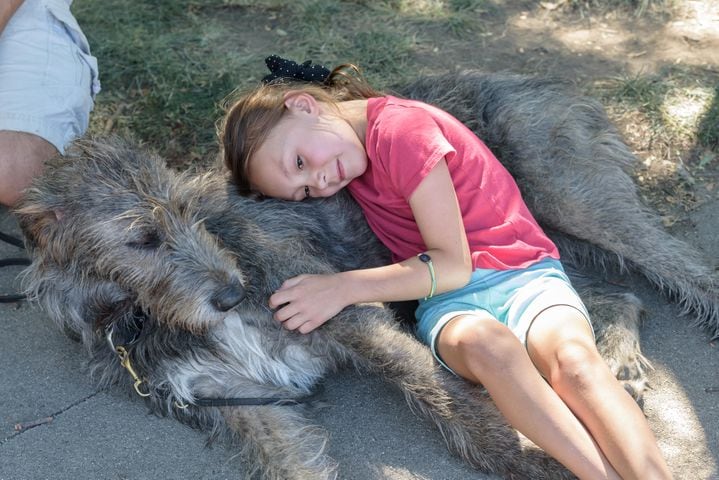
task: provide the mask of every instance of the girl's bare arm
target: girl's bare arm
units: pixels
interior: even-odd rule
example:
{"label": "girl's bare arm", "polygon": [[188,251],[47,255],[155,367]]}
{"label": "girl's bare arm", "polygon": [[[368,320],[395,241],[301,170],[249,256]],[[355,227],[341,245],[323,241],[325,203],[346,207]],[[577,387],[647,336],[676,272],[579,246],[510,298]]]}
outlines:
{"label": "girl's bare arm", "polygon": [[[472,269],[469,249],[455,190],[445,160],[441,160],[422,181],[409,199],[409,203],[433,264],[437,284],[436,294],[460,288],[468,282]],[[424,297],[430,292],[431,279],[427,265],[414,257],[399,263],[374,269],[350,271],[340,274],[343,282],[347,282],[351,303],[371,301],[392,301],[411,300]]]}
{"label": "girl's bare arm", "polygon": [[[412,300],[428,296],[431,286],[431,278],[427,264],[413,257],[402,262],[377,268],[344,272],[332,275],[303,275],[288,280],[270,299],[270,307],[279,308],[275,316],[289,329],[298,329],[303,333],[307,333],[328,320],[347,305],[364,302]],[[471,274],[471,260],[463,223],[453,184],[445,161],[441,160],[422,181],[410,198],[409,202],[432,261],[436,280],[436,294],[462,287],[467,283]]]}

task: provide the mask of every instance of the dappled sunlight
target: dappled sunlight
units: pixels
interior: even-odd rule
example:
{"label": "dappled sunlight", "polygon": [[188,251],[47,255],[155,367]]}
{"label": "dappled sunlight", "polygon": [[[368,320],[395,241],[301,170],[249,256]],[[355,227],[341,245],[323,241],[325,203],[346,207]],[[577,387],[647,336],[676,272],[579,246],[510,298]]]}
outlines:
{"label": "dappled sunlight", "polygon": [[[531,49],[530,41],[535,42],[544,38],[554,46],[578,57],[600,59],[607,62],[616,62],[626,67],[629,72],[636,74],[656,73],[662,66],[677,64],[702,67],[719,62],[719,2],[705,1],[687,1],[680,4],[677,18],[664,23],[657,19],[641,18],[616,13],[598,14],[590,18],[576,18],[572,21],[558,20],[554,29],[547,29],[547,20],[553,17],[553,13],[540,5],[532,10],[519,12],[509,17],[507,24],[510,30],[516,30],[515,34],[525,50]],[[547,42],[541,42],[544,48]]]}
{"label": "dappled sunlight", "polygon": [[686,18],[672,22],[672,24],[678,27],[685,26],[689,27],[693,33],[706,35],[715,39],[719,38],[719,30],[717,29],[719,21],[719,3],[707,1],[683,1],[682,5]]}
{"label": "dappled sunlight", "polygon": [[429,480],[426,476],[420,475],[412,472],[406,468],[387,465],[377,465],[376,469],[378,473],[376,478],[391,480]]}
{"label": "dappled sunlight", "polygon": [[705,113],[710,109],[712,104],[715,100],[715,93],[713,89],[707,86],[707,87],[680,88],[674,89],[668,93],[661,108],[667,124],[679,133],[689,131],[694,132],[698,127]]}
{"label": "dappled sunlight", "polygon": [[387,0],[382,2],[373,2],[375,7],[380,7],[385,6],[394,10],[400,13],[426,17],[430,19],[438,15],[442,16],[453,11],[464,11],[469,13],[481,10],[486,1],[482,0],[464,0],[460,1],[442,0]]}
{"label": "dappled sunlight", "polygon": [[[667,38],[667,49],[657,49],[657,57],[669,63],[682,63],[690,65],[704,66],[715,65],[719,59],[719,2],[709,1],[687,1],[682,3],[684,16],[667,24],[655,37],[651,37],[651,41],[658,41],[662,38]],[[701,50],[701,55],[691,54]]]}
{"label": "dappled sunlight", "polygon": [[[202,170],[222,163],[216,127],[227,95],[257,86],[268,72],[264,59],[271,54],[331,67],[348,62],[358,65],[374,87],[391,93],[422,77],[471,69],[488,74],[537,75],[527,85],[544,84],[544,77],[558,78],[602,105],[636,160],[621,156],[642,197],[672,234],[706,253],[707,261],[698,261],[692,251],[665,266],[644,262],[647,254],[662,257],[662,242],[648,242],[640,252],[635,245],[646,236],[640,227],[616,222],[629,241],[615,241],[618,250],[637,253],[628,266],[642,268],[658,283],[676,277],[683,286],[704,281],[719,261],[719,0],[297,0],[75,0],[72,7],[99,62],[103,90],[96,99],[88,134],[133,137],[161,155],[174,170]],[[199,452],[197,459],[180,456],[171,445],[187,443],[181,426],[168,442],[154,424],[133,409],[115,408],[128,404],[121,392],[92,389],[100,404],[84,401],[49,425],[19,435],[8,421],[0,455],[0,478],[56,477],[88,457],[100,477],[150,477],[161,471],[171,478],[225,478],[248,473],[234,443]],[[676,479],[719,480],[719,353],[719,344],[691,325],[694,314],[678,317],[682,307],[669,303],[640,278],[610,272],[607,289],[637,294],[647,312],[641,334],[641,349],[657,369],[648,373],[651,387],[645,394],[645,412]],[[491,149],[503,145],[502,133],[533,124],[544,128],[507,140],[513,148],[497,148],[498,157],[517,167],[521,188],[546,194],[548,174],[573,191],[602,184],[606,147],[616,146],[603,125],[594,130],[598,115],[589,100],[577,100],[568,108],[552,101],[552,85],[532,98],[510,88],[515,80],[497,82],[497,99],[492,84],[476,83],[472,90],[452,89],[452,81],[437,79],[426,82],[469,126],[478,130]],[[440,480],[489,479],[448,450],[434,424],[415,417],[400,391],[371,375],[331,374],[325,397],[312,404],[311,423],[328,427],[328,454],[339,462],[337,477],[346,480]],[[23,396],[0,395],[9,406],[7,418],[26,423],[58,410],[45,397],[64,403],[64,396],[48,396],[47,378],[34,378],[32,369],[53,356],[70,366],[57,371],[74,373],[75,352],[34,326],[35,314],[24,304],[6,312],[28,339],[23,344],[11,329],[0,352],[29,365],[29,380],[40,382]],[[611,241],[612,230],[592,228],[592,217],[605,219],[623,197],[607,196],[607,209],[587,189],[580,205],[535,203],[549,211],[581,238]],[[129,465],[105,444],[82,441],[84,432],[107,437],[104,416],[91,415],[99,408],[132,434],[124,444],[148,450]],[[546,151],[546,130],[561,161],[550,171],[522,175],[524,157],[531,166],[542,162],[538,152]],[[716,299],[716,283],[705,282],[687,297]],[[87,449],[62,450],[69,433]],[[588,261],[602,263],[611,257],[589,249]],[[503,427],[489,430],[493,437],[483,443],[502,441]],[[8,460],[28,475],[6,474]],[[588,173],[578,179],[571,171],[580,162]],[[493,413],[480,408],[476,413],[494,423]],[[577,113],[583,120],[571,124],[565,112]],[[579,274],[589,280],[599,280],[590,269]],[[41,346],[39,361],[26,347]],[[86,397],[84,392],[67,391],[72,399]],[[190,410],[176,410],[178,418],[188,418]],[[501,112],[488,106],[502,104],[511,99]],[[581,138],[581,149],[565,140]],[[220,204],[207,199],[208,211]],[[699,306],[696,313],[716,312]],[[287,457],[282,447],[272,454]],[[466,419],[476,412],[461,410]],[[80,435],[67,430],[81,426]],[[279,425],[265,422],[269,431]],[[530,442],[519,434],[522,446]],[[638,4],[648,7],[639,15]]]}
{"label": "dappled sunlight", "polygon": [[[582,28],[579,26],[575,29],[558,30],[554,34],[554,38],[558,40],[574,53],[588,53],[596,55],[602,55],[607,53],[607,48],[612,49],[625,48],[624,45],[631,37],[631,32],[627,32],[616,28],[611,28],[606,22],[602,22],[589,28]],[[628,54],[636,56],[643,54],[640,50],[628,52]]]}
{"label": "dappled sunlight", "polygon": [[428,15],[440,13],[446,8],[446,2],[441,0],[399,0],[396,7],[399,12]]}
{"label": "dappled sunlight", "polygon": [[681,386],[682,382],[668,369],[662,365],[656,365],[655,375],[662,387],[651,391],[645,409],[654,432],[658,432],[658,443],[666,459],[675,473],[681,472],[685,464],[692,464],[696,478],[714,478],[719,471],[716,459],[704,465],[697,465],[696,458],[713,458],[708,447],[706,435],[688,394]]}

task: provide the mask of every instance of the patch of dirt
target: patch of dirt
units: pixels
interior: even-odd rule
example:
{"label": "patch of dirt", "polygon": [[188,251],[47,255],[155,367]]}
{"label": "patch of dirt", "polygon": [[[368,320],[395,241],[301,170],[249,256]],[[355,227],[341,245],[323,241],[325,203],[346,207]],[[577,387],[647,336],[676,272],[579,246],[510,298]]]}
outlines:
{"label": "patch of dirt", "polygon": [[[599,85],[634,77],[656,75],[660,82],[670,71],[689,72],[692,79],[699,79],[705,88],[715,88],[719,83],[719,1],[687,1],[670,13],[646,12],[638,18],[631,11],[583,12],[571,11],[560,5],[547,2],[512,2],[500,3],[483,13],[484,31],[477,39],[449,38],[444,29],[423,31],[423,36],[433,39],[416,60],[427,73],[472,67],[487,71],[507,71],[556,76],[573,81],[579,89],[591,95],[595,94]],[[716,152],[706,152],[691,144],[678,144],[674,138],[664,138],[651,129],[651,121],[638,109],[608,109],[608,113],[640,160],[637,179],[645,199],[659,210],[667,227],[687,217],[686,213],[713,199],[718,198],[719,168]],[[714,160],[704,165],[706,157]]]}
{"label": "patch of dirt", "polygon": [[485,30],[477,39],[449,38],[444,28],[434,32],[423,32],[424,36],[434,37],[435,41],[427,50],[433,54],[416,59],[433,70],[441,68],[466,68],[470,64],[486,70],[506,70],[557,75],[582,81],[615,76],[654,73],[669,65],[683,64],[719,73],[719,3],[707,0],[688,3],[669,18],[665,15],[647,13],[637,19],[630,11],[614,11],[584,14],[553,6],[547,2],[532,3],[510,2],[500,4],[482,13]]}

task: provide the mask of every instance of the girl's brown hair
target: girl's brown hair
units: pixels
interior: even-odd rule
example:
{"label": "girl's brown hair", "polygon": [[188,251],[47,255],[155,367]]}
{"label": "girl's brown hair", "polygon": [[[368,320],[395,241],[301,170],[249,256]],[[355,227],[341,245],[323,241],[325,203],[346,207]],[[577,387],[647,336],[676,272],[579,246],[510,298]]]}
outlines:
{"label": "girl's brown hair", "polygon": [[357,67],[349,63],[336,67],[322,84],[314,84],[283,80],[271,82],[243,94],[234,100],[230,99],[225,108],[226,113],[218,128],[224,163],[231,173],[231,177],[241,195],[250,195],[252,191],[247,174],[248,162],[267,138],[271,130],[281,119],[287,110],[284,103],[285,93],[292,91],[298,91],[310,94],[319,101],[331,104],[344,101],[370,98],[384,95],[368,84]]}

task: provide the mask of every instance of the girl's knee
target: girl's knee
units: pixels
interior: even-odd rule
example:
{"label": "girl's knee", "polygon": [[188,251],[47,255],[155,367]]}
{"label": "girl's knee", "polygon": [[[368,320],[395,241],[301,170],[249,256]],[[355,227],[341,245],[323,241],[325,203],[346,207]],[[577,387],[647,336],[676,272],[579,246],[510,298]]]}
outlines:
{"label": "girl's knee", "polygon": [[589,345],[583,341],[570,340],[559,343],[554,353],[553,361],[549,369],[549,382],[556,388],[568,388],[574,390],[586,390],[602,376],[603,370],[607,368],[593,344]]}
{"label": "girl's knee", "polygon": [[582,370],[597,359],[601,360],[597,351],[591,327],[584,315],[574,308],[565,306],[558,306],[546,310],[535,319],[527,333],[527,349],[530,357],[541,374],[551,381],[557,374],[579,375]]}
{"label": "girl's knee", "polygon": [[507,362],[523,348],[514,334],[504,325],[490,316],[483,317],[464,315],[455,318],[442,330],[438,343],[440,354],[444,357],[448,353],[456,357],[461,357],[467,362],[479,367],[490,367],[495,366],[500,362]]}

